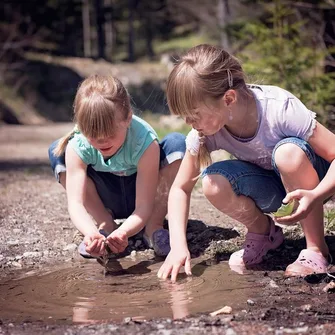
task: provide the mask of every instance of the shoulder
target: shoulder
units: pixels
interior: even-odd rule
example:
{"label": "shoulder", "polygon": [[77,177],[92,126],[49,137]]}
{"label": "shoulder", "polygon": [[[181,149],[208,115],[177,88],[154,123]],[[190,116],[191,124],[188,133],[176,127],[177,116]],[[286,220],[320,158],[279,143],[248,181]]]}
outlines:
{"label": "shoulder", "polygon": [[75,147],[82,150],[87,150],[92,148],[92,147],[85,136],[78,132],[75,132],[73,136],[69,141],[69,143],[72,147],[76,148]]}
{"label": "shoulder", "polygon": [[78,132],[77,131],[69,141],[69,144],[83,161],[87,164],[91,164],[96,156],[98,151],[92,146],[84,135]]}
{"label": "shoulder", "polygon": [[136,132],[149,132],[153,133],[157,136],[156,132],[155,131],[151,125],[147,122],[139,117],[133,114],[131,123],[129,128]]}
{"label": "shoulder", "polygon": [[128,152],[131,156],[133,160],[136,164],[145,151],[153,141],[157,141],[158,137],[155,131],[147,122],[140,118],[134,115],[131,122],[126,139],[126,143],[124,147],[125,152]]}
{"label": "shoulder", "polygon": [[248,85],[248,87],[254,94],[259,100],[265,99],[269,100],[280,101],[285,101],[290,98],[296,98],[293,94],[286,90],[280,87],[271,85]]}

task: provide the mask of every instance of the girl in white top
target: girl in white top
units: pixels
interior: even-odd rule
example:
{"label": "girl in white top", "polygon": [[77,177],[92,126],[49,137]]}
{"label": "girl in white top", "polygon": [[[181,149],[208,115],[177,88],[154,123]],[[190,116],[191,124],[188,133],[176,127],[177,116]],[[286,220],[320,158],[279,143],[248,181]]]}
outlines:
{"label": "girl in white top", "polygon": [[[276,211],[282,202],[297,199],[297,208],[293,214],[276,220],[281,223],[292,224],[300,220],[306,239],[306,249],[301,251],[296,261],[287,267],[285,275],[304,275],[316,272],[320,273],[327,271],[330,255],[324,238],[323,217],[323,201],[331,196],[335,191],[335,135],[315,120],[315,114],[307,109],[300,100],[290,93],[278,87],[272,86],[250,86],[246,85],[242,67],[236,59],[222,49],[208,45],[200,45],[189,50],[181,59],[169,76],[167,87],[167,96],[169,107],[173,114],[180,115],[193,128],[186,139],[187,151],[170,192],[168,205],[171,251],[158,273],[158,277],[166,279],[169,275],[174,282],[181,267],[185,265],[185,272],[191,275],[190,256],[186,239],[186,230],[191,192],[201,172],[203,191],[208,200],[219,210],[246,226],[248,232],[242,249],[232,254],[228,263],[234,269],[250,266],[260,263],[267,252],[278,247],[283,241],[283,232],[267,214]],[[211,164],[209,152],[223,148],[238,158]]]}

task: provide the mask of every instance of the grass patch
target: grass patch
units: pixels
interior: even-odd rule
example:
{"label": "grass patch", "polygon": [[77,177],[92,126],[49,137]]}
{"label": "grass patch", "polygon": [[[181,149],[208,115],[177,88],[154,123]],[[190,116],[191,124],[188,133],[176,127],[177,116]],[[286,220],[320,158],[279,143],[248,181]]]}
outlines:
{"label": "grass patch", "polygon": [[329,209],[331,210],[326,210],[324,215],[325,223],[325,228],[329,231],[335,231],[335,209]]}
{"label": "grass patch", "polygon": [[167,117],[158,114],[154,114],[148,111],[147,111],[140,115],[140,117],[146,121],[154,128],[158,135],[159,139],[161,139],[171,132],[178,132],[187,135],[188,133],[191,129],[191,127],[181,120],[177,120],[174,123],[172,117],[171,119],[171,123],[167,126],[166,122],[162,123],[162,118]]}

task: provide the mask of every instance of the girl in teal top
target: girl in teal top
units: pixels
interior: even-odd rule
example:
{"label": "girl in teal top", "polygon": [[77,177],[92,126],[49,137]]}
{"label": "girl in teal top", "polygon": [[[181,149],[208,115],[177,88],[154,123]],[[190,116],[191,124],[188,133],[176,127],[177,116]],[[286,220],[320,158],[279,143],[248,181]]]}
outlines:
{"label": "girl in teal top", "polygon": [[[145,226],[144,236],[149,246],[154,248],[157,255],[166,256],[170,250],[168,230],[163,229],[163,221],[167,212],[167,194],[176,174],[185,151],[185,139],[183,135],[176,133],[169,134],[159,143],[155,132],[149,124],[132,113],[128,93],[120,81],[110,76],[93,75],[82,82],[76,94],[74,105],[74,119],[76,126],[71,132],[51,145],[49,149],[49,157],[56,178],[66,190],[70,217],[74,224],[85,237],[78,249],[84,257],[103,255],[106,243],[112,252],[117,253],[124,251],[128,244],[128,238],[137,233]],[[115,219],[126,219],[120,227],[116,226]]]}

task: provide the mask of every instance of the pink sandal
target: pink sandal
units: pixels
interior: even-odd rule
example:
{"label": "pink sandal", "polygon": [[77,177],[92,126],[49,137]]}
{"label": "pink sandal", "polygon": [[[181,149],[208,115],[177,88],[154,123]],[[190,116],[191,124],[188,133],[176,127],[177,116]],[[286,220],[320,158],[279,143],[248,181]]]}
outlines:
{"label": "pink sandal", "polygon": [[285,276],[305,276],[316,273],[326,273],[329,266],[329,262],[322,254],[312,250],[308,249],[303,249],[300,253],[296,261],[288,266],[285,272]]}
{"label": "pink sandal", "polygon": [[270,250],[278,248],[282,244],[284,240],[284,236],[281,228],[275,225],[272,219],[270,217],[269,221],[271,226],[269,235],[265,235],[253,233],[247,233],[245,241],[243,245],[243,249],[236,252],[231,255],[229,260],[229,264],[234,271],[236,267],[250,266],[257,264],[262,262],[263,258],[268,252]]}

